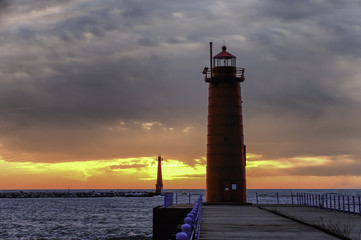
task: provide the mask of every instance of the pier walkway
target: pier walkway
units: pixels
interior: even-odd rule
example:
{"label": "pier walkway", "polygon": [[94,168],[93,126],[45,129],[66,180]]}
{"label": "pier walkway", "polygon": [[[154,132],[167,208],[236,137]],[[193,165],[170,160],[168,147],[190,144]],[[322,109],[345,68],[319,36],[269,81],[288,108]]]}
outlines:
{"label": "pier walkway", "polygon": [[347,213],[339,212],[335,210],[328,210],[316,208],[302,206],[282,205],[265,205],[260,207],[266,210],[271,211],[279,215],[304,223],[321,228],[334,233],[344,236],[348,238],[357,240],[361,239],[361,216],[359,216],[359,213],[351,214]]}
{"label": "pier walkway", "polygon": [[[361,217],[307,207],[274,205],[262,206],[218,205],[208,205],[203,207],[203,214],[202,218],[200,240],[251,239],[315,239],[319,240],[326,239],[340,239],[316,228],[331,228],[335,231],[346,232],[345,234],[359,234],[361,223]],[[351,239],[360,239],[353,237]],[[350,233],[346,233],[350,229]],[[312,225],[317,227],[309,226]]]}

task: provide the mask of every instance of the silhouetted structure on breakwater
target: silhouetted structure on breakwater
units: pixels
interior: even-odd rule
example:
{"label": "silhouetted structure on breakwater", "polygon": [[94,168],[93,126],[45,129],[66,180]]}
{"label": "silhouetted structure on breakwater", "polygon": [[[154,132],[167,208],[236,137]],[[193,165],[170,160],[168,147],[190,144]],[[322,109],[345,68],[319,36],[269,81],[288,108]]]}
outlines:
{"label": "silhouetted structure on breakwater", "polygon": [[161,167],[163,158],[162,160],[161,155],[159,155],[158,158],[158,165],[157,176],[156,189],[155,193],[157,194],[161,194],[161,193],[163,189],[162,173],[162,169]]}

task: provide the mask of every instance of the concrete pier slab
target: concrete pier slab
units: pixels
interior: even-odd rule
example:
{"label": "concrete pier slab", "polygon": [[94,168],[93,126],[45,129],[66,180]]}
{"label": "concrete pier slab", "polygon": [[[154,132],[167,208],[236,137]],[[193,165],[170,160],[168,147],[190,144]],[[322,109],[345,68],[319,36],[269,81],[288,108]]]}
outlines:
{"label": "concrete pier slab", "polygon": [[311,227],[302,224],[265,210],[260,209],[256,206],[224,205],[210,205],[203,207],[200,240],[206,240],[259,239],[306,239],[310,240],[315,239],[319,240],[326,239],[339,239],[335,237]]}
{"label": "concrete pier slab", "polygon": [[295,220],[314,226],[325,229],[332,232],[350,239],[361,239],[361,216],[357,214],[351,214],[333,211],[322,209],[300,206],[290,206],[275,205],[271,206],[260,206],[262,209],[269,210],[276,213]]}

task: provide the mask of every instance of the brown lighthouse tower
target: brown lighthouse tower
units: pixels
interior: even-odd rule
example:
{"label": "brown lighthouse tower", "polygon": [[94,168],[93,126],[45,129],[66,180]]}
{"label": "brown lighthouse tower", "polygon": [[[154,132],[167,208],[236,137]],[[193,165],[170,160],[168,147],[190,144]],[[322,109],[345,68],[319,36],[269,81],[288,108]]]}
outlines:
{"label": "brown lighthouse tower", "polygon": [[246,154],[243,131],[241,89],[240,83],[244,81],[244,68],[240,68],[236,67],[236,57],[228,52],[226,46],[222,46],[222,51],[212,58],[212,42],[210,42],[210,68],[205,68],[203,72],[205,75],[205,80],[209,85],[208,112],[208,127],[207,150],[207,180],[206,184],[207,196],[207,202],[230,202],[242,204],[246,203],[246,178],[245,174]]}
{"label": "brown lighthouse tower", "polygon": [[162,165],[162,160],[163,160],[160,154],[158,157],[158,164],[157,177],[156,188],[156,192],[154,193],[158,194],[162,194],[161,193],[163,189],[162,172],[161,163]]}

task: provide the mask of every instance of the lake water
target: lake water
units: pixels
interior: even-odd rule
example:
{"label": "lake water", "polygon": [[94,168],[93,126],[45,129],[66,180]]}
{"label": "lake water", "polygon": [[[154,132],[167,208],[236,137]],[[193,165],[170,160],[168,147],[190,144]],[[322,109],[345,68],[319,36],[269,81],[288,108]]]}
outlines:
{"label": "lake water", "polygon": [[[93,198],[0,198],[0,239],[125,239],[131,239],[135,240],[152,239],[152,208],[163,204],[163,197],[157,196],[155,197],[115,197]],[[357,196],[361,195],[361,190],[247,190],[248,202],[255,202],[256,191],[260,203],[275,203],[277,191],[279,194],[279,199],[281,203],[290,203],[290,197],[291,193],[302,192],[312,193],[341,194]],[[191,202],[195,202],[200,193],[205,195],[205,190],[172,190],[177,193],[178,203],[188,203],[189,199],[188,193],[191,192]]]}

